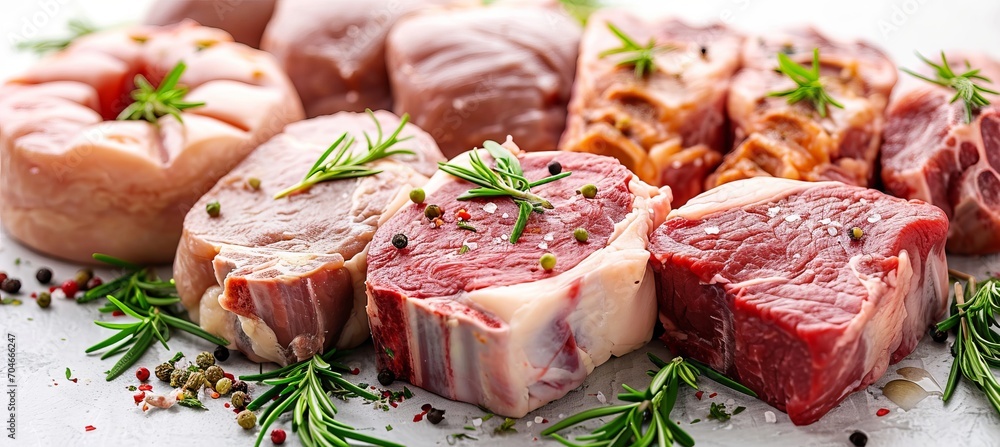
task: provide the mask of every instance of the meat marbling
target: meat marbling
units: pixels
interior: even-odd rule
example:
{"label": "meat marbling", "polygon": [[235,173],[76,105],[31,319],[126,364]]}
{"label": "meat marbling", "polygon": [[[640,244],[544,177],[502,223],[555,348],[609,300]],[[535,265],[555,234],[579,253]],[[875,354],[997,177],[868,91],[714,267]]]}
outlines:
{"label": "meat marbling", "polygon": [[[448,398],[481,405],[500,415],[519,417],[575,389],[598,364],[643,346],[651,337],[655,316],[654,290],[648,265],[647,234],[669,209],[669,192],[646,185],[613,158],[581,153],[539,152],[520,157],[527,178],[534,179],[548,175],[547,163],[557,159],[571,177],[531,189],[551,201],[556,209],[531,216],[523,236],[515,245],[506,240],[517,215],[517,206],[509,199],[459,201],[455,198],[472,186],[439,171],[428,183],[424,205],[406,205],[376,233],[369,252],[368,313],[380,368],[389,368],[400,378]],[[437,204],[444,209],[444,227],[433,229],[424,215],[425,204]],[[455,211],[467,209],[476,232],[456,228]],[[586,199],[574,191],[586,183],[595,183],[599,191],[595,199]],[[551,273],[538,266],[542,253],[553,253],[558,260]],[[390,241],[398,232],[410,239],[405,249],[395,248]],[[589,230],[589,241],[580,244],[572,235],[578,226]],[[467,153],[452,162],[467,163]]]}
{"label": "meat marbling", "polygon": [[[258,148],[202,198],[185,219],[184,232],[175,262],[174,275],[183,304],[206,330],[225,337],[253,360],[268,360],[283,364],[303,360],[330,346],[352,347],[369,338],[364,287],[367,247],[376,229],[406,201],[409,190],[423,184],[443,158],[430,136],[409,123],[400,135],[415,137],[399,145],[417,151],[416,156],[394,156],[371,165],[384,172],[368,177],[320,183],[307,192],[276,200],[273,194],[299,181],[320,155],[343,132],[349,132],[363,143],[363,131],[375,136],[374,122],[365,114],[344,112],[290,124],[285,131]],[[375,114],[385,131],[390,132],[401,122],[395,115],[380,111]],[[205,213],[205,205],[212,201],[220,202],[221,214],[214,218]],[[260,179],[259,191],[248,185],[248,178]],[[354,150],[361,150],[364,144],[355,144]]]}
{"label": "meat marbling", "polygon": [[[788,413],[794,424],[810,424],[818,419],[851,393],[876,381],[891,363],[898,362],[913,350],[929,325],[943,314],[949,297],[944,245],[949,221],[940,209],[920,201],[905,201],[873,190],[831,182],[811,183],[775,178],[760,177],[729,183],[698,196],[671,214],[649,239],[661,316],[666,331],[662,339],[676,352],[704,362],[753,389],[763,400]],[[856,226],[864,232],[860,240],[852,240],[845,231]]]}
{"label": "meat marbling", "polygon": [[[971,123],[967,124],[962,100],[949,104],[955,90],[930,85],[921,81],[919,86],[895,97],[888,110],[884,144],[882,150],[882,179],[887,191],[899,197],[928,201],[942,208],[951,220],[947,249],[951,252],[970,255],[1000,252],[1000,105],[1000,96],[983,93],[994,104],[977,110]],[[949,64],[956,70],[968,63],[994,82],[1000,82],[1000,63],[983,55],[952,54],[948,58]],[[997,89],[997,84],[979,82],[988,88]]]}
{"label": "meat marbling", "polygon": [[[742,37],[722,26],[693,27],[675,19],[650,20],[623,10],[608,9],[597,12],[590,19],[582,40],[573,97],[569,107],[568,126],[560,144],[561,149],[615,156],[647,183],[672,187],[675,206],[683,203],[703,190],[705,179],[720,162],[730,143],[725,108],[730,79],[739,66]],[[657,44],[673,48],[656,56],[656,71],[638,80],[632,67],[617,65],[623,55],[600,56],[604,51],[620,47],[623,43],[608,29],[608,23],[614,24],[638,42],[644,43],[653,37]]]}

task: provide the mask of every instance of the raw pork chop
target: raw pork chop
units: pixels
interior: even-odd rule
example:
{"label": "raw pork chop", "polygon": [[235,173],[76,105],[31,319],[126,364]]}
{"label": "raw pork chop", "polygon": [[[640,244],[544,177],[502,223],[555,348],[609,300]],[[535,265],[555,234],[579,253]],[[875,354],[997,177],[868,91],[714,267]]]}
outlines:
{"label": "raw pork chop", "polygon": [[[647,183],[671,186],[675,205],[681,204],[702,191],[706,177],[719,163],[729,144],[725,105],[730,79],[739,66],[742,37],[722,26],[692,27],[675,19],[647,20],[622,10],[602,10],[591,17],[581,44],[581,53],[567,127],[560,149],[615,156]],[[673,50],[658,53],[655,71],[643,79],[636,79],[633,67],[617,65],[623,55],[599,56],[602,52],[622,46],[622,42],[608,28],[610,22],[644,45],[653,37],[659,45],[668,46]]]}
{"label": "raw pork chop", "polygon": [[[1000,252],[1000,104],[1000,95],[984,94],[993,104],[974,113],[972,124],[967,124],[962,100],[949,104],[955,91],[920,82],[920,86],[896,97],[888,110],[888,120],[882,152],[882,178],[888,192],[900,197],[925,200],[942,208],[952,221],[947,247],[950,252],[962,254],[983,254]],[[1000,79],[1000,63],[982,55],[951,55],[948,63],[957,71],[968,62],[972,67],[982,69],[981,74],[993,80],[993,84],[979,82],[988,88],[997,90]]]}
{"label": "raw pork chop", "polygon": [[[363,131],[375,136],[375,124],[366,114],[343,113],[290,124],[284,132],[263,145],[208,192],[188,214],[174,267],[175,280],[184,305],[206,330],[224,337],[255,361],[269,360],[282,364],[303,360],[331,346],[354,347],[368,338],[364,285],[367,246],[378,226],[406,201],[410,188],[422,185],[443,158],[430,136],[411,124],[400,135],[415,137],[399,145],[417,151],[417,156],[396,156],[371,164],[383,173],[368,177],[320,183],[307,192],[276,200],[273,194],[299,181],[323,152],[342,132],[349,132],[360,141],[353,149],[365,149]],[[390,133],[399,125],[399,119],[387,111],[375,113],[384,130]],[[213,200],[221,203],[221,215],[213,218],[206,213],[205,206]],[[259,190],[248,185],[250,177],[260,180]]]}
{"label": "raw pork chop", "polygon": [[[457,201],[456,197],[474,186],[439,171],[426,186],[427,198],[423,205],[407,204],[377,232],[369,252],[368,313],[380,368],[389,368],[399,378],[446,397],[480,405],[496,413],[518,418],[579,386],[594,367],[644,345],[651,337],[655,316],[654,287],[648,265],[647,234],[669,208],[669,193],[646,185],[613,158],[581,153],[545,152],[524,154],[520,159],[527,177],[534,180],[548,175],[547,164],[556,159],[572,176],[531,190],[551,201],[555,208],[542,214],[532,214],[522,238],[514,245],[507,240],[519,208],[509,199]],[[443,226],[435,229],[424,215],[425,205],[438,204],[443,210]],[[457,228],[455,214],[466,208],[476,232]],[[555,254],[557,262],[553,271],[540,269],[539,260],[544,253]],[[584,199],[576,190],[590,182],[599,188],[595,199]],[[408,236],[408,245],[400,250],[390,242],[397,233]],[[590,233],[586,243],[577,242],[572,232],[581,227]],[[456,158],[455,163],[468,164],[468,154]]]}
{"label": "raw pork chop", "polygon": [[275,8],[276,0],[156,0],[146,14],[145,23],[153,25],[167,25],[177,23],[187,19],[193,20],[204,26],[222,29],[232,35],[235,41],[256,48],[260,46],[261,38]]}
{"label": "raw pork chop", "polygon": [[[677,352],[704,362],[753,389],[763,400],[786,412],[799,425],[815,422],[852,392],[875,382],[889,366],[911,353],[930,323],[941,316],[947,304],[947,270],[944,247],[948,221],[940,209],[920,201],[906,201],[872,190],[831,182],[813,183],[761,177],[727,184],[702,194],[672,212],[666,222],[654,231],[650,242],[665,342]],[[864,232],[859,240],[852,240],[846,231],[856,227]]]}
{"label": "raw pork chop", "polygon": [[[811,181],[834,180],[867,187],[873,179],[885,119],[883,115],[891,91],[897,79],[896,66],[883,52],[865,43],[833,41],[814,30],[807,30],[747,39],[743,52],[744,67],[733,80],[728,101],[728,113],[735,129],[735,150],[726,155],[722,164],[706,183],[709,188],[734,180],[758,176],[772,176]],[[821,118],[809,100],[789,105],[785,97],[768,97],[769,93],[790,90],[797,85],[784,74],[776,72],[778,52],[784,52],[796,63],[811,69],[814,48],[819,48],[821,81],[827,93],[845,108],[827,106],[827,118]]]}
{"label": "raw pork chop", "polygon": [[[139,263],[169,263],[175,252],[185,214],[199,197],[261,142],[279,132],[285,124],[302,118],[301,106],[290,83],[268,54],[232,42],[227,33],[188,22],[167,27],[135,27],[92,34],[76,40],[69,48],[44,59],[0,88],[0,142],[2,197],[0,216],[10,235],[45,254],[80,262],[92,262],[91,254],[98,251]],[[183,124],[169,114],[154,124],[144,121],[115,121],[115,117],[129,104],[135,74],[141,73],[155,85],[182,59],[188,66],[179,83],[191,87],[186,100],[207,105],[183,111]]]}
{"label": "raw pork chop", "polygon": [[579,25],[562,11],[543,6],[497,4],[493,6],[430,11],[403,18],[390,32],[387,43],[387,60],[396,112],[412,114],[415,123],[427,130],[436,140],[446,156],[451,157],[478,146],[485,140],[502,140],[510,133],[524,151],[554,150],[564,128],[581,31]]}

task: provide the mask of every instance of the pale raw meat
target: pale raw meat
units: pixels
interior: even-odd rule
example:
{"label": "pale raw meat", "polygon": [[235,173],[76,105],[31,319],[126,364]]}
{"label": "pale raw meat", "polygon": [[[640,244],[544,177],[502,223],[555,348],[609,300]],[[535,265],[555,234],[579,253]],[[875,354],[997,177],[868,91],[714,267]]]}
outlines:
{"label": "pale raw meat", "polygon": [[[720,25],[693,27],[675,19],[645,19],[625,10],[600,10],[592,16],[583,37],[575,87],[569,110],[568,126],[560,145],[561,149],[615,156],[647,183],[671,186],[676,207],[702,191],[707,175],[713,171],[730,145],[725,108],[730,79],[739,66],[742,37]],[[656,54],[656,71],[641,79],[636,78],[633,67],[617,65],[625,55],[600,56],[602,52],[622,46],[622,42],[608,29],[608,23],[613,24],[638,42],[645,44],[652,38],[660,45],[671,49]]]}
{"label": "pale raw meat", "polygon": [[[182,301],[194,320],[208,331],[222,336],[253,360],[287,364],[306,359],[330,347],[351,348],[369,338],[368,323],[364,312],[367,245],[378,226],[406,201],[411,188],[421,186],[436,169],[436,162],[444,160],[431,137],[410,123],[400,134],[415,137],[397,146],[417,151],[417,155],[392,156],[369,165],[384,172],[373,176],[320,183],[307,192],[276,200],[274,194],[299,181],[328,146],[343,132],[349,132],[359,141],[352,149],[365,150],[363,131],[375,138],[375,123],[365,114],[344,112],[291,124],[285,131],[261,146],[206,194],[185,218],[184,232],[174,265],[174,276]],[[375,113],[385,132],[391,133],[401,121],[395,115],[381,111]],[[213,219],[204,210],[210,201],[219,201],[222,213]],[[260,179],[259,191],[248,186],[249,178]]]}
{"label": "pale raw meat", "polygon": [[564,128],[581,31],[576,21],[555,7],[498,4],[493,6],[427,11],[404,18],[389,33],[386,59],[393,91],[394,111],[408,114],[435,138],[446,156],[451,157],[479,146],[486,140],[502,140],[510,134],[522,149],[528,151],[555,150]]}
{"label": "pale raw meat", "polygon": [[[708,188],[735,180],[758,176],[771,176],[810,181],[834,180],[860,186],[870,186],[873,179],[885,120],[884,112],[891,91],[897,79],[895,64],[881,50],[862,42],[843,42],[832,40],[812,29],[748,38],[743,49],[743,68],[732,81],[727,110],[735,132],[735,149],[725,156],[723,163],[707,181]],[[769,93],[790,90],[797,85],[784,74],[775,71],[778,65],[777,53],[784,52],[796,63],[811,69],[814,48],[819,48],[821,81],[826,92],[845,107],[827,106],[827,118],[821,118],[810,101],[802,101],[790,106],[785,97],[768,97]]]}
{"label": "pale raw meat", "polygon": [[[538,152],[519,158],[529,180],[547,176],[549,161],[558,160],[571,177],[531,189],[551,201],[556,209],[532,214],[522,237],[515,245],[506,240],[517,215],[517,206],[509,199],[457,201],[456,197],[473,186],[439,171],[426,186],[427,198],[423,205],[408,204],[378,230],[369,251],[368,310],[379,367],[392,370],[397,377],[448,398],[480,405],[498,414],[518,418],[578,387],[592,370],[612,357],[640,348],[650,339],[655,319],[655,296],[646,247],[648,233],[669,209],[670,194],[643,183],[613,158],[581,153]],[[444,225],[433,229],[423,210],[430,203],[442,206]],[[457,228],[455,212],[466,209],[477,232]],[[554,253],[558,263],[549,273],[538,265],[543,253]],[[596,199],[584,199],[576,190],[587,183],[597,184]],[[408,246],[401,250],[390,244],[393,236],[400,233],[409,236]],[[579,227],[589,230],[589,240],[583,244],[574,239],[573,230]],[[467,155],[461,155],[453,162],[468,163]]]}
{"label": "pale raw meat", "polygon": [[[921,201],[905,201],[874,190],[832,182],[813,183],[764,177],[727,183],[700,195],[674,211],[650,237],[652,264],[656,274],[660,319],[666,329],[663,339],[676,353],[697,359],[750,387],[765,401],[788,413],[794,424],[811,424],[841,402],[848,395],[877,381],[891,364],[911,353],[929,326],[944,314],[948,298],[948,281],[944,245],[949,221],[940,209]],[[852,240],[846,232],[856,226],[864,232],[860,240]]]}
{"label": "pale raw meat", "polygon": [[146,14],[145,23],[152,25],[167,25],[177,23],[187,19],[193,20],[204,26],[218,28],[230,33],[235,41],[256,48],[260,46],[261,38],[275,8],[276,0],[156,0]]}
{"label": "pale raw meat", "polygon": [[[882,156],[882,179],[887,191],[899,197],[928,201],[942,208],[951,220],[947,249],[951,252],[961,254],[984,254],[1000,252],[1000,105],[1000,95],[983,94],[994,104],[975,112],[972,123],[967,124],[963,102],[948,103],[956,92],[920,81],[913,81],[917,86],[897,96],[889,106]],[[956,72],[964,69],[966,63],[979,70],[994,83],[976,81],[989,89],[997,90],[1000,82],[1000,63],[983,55],[952,54],[947,60]]]}
{"label": "pale raw meat", "polygon": [[[187,23],[165,27],[137,27],[92,34],[79,39],[64,51],[51,55],[0,88],[0,142],[2,197],[0,216],[9,234],[29,246],[49,255],[80,262],[92,262],[91,253],[101,252],[142,264],[168,262],[173,258],[185,214],[201,195],[259,144],[280,131],[285,124],[303,118],[301,107],[291,84],[268,54],[233,42],[226,32]],[[191,88],[185,100],[207,104],[184,112],[182,123],[170,115],[160,119],[158,125],[142,121],[117,121],[113,119],[129,104],[135,74],[144,74],[155,86],[180,59],[188,65],[179,83]]]}

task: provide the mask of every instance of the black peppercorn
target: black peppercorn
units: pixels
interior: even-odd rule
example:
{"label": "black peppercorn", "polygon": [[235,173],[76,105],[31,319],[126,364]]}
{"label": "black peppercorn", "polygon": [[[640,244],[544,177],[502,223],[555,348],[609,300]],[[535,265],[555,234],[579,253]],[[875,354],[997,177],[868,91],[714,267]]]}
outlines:
{"label": "black peppercorn", "polygon": [[389,369],[382,369],[378,374],[377,378],[380,384],[384,386],[388,386],[392,384],[395,380],[395,375],[393,371]]}
{"label": "black peppercorn", "polygon": [[394,247],[398,249],[404,249],[408,244],[408,238],[405,234],[399,233],[400,234],[395,234],[392,238],[391,242]]}
{"label": "black peppercorn", "polygon": [[53,273],[51,269],[45,267],[41,267],[36,273],[36,279],[42,284],[48,284],[52,281]]}
{"label": "black peppercorn", "polygon": [[248,386],[246,382],[242,381],[237,381],[232,387],[232,391],[241,391],[245,393],[248,393]]}
{"label": "black peppercorn", "polygon": [[550,175],[557,175],[561,173],[562,171],[562,167],[560,163],[556,161],[553,161],[548,164],[547,168]]}
{"label": "black peppercorn", "polygon": [[0,283],[0,290],[9,293],[19,293],[21,286],[21,282],[17,279],[12,278],[4,279],[2,283]]}
{"label": "black peppercorn", "polygon": [[859,447],[863,447],[867,445],[868,439],[867,435],[863,432],[859,431],[854,431],[849,437],[849,441],[855,446]]}
{"label": "black peppercorn", "polygon": [[218,361],[223,362],[229,358],[230,354],[229,350],[224,346],[219,345],[214,351],[213,354]]}
{"label": "black peppercorn", "polygon": [[947,331],[940,331],[935,327],[931,327],[929,331],[933,341],[939,343],[945,343],[948,339],[948,335]]}
{"label": "black peppercorn", "polygon": [[444,419],[444,415],[445,411],[440,409],[432,408],[428,413],[426,417],[428,421],[432,424],[438,424]]}

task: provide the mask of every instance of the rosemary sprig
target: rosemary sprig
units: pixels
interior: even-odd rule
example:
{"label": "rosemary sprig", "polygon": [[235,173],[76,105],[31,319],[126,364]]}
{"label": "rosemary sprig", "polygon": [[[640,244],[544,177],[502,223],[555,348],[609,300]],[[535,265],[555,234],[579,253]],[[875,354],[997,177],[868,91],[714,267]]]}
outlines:
{"label": "rosemary sprig", "polygon": [[[377,135],[374,143],[367,133],[364,133],[367,145],[367,151],[362,154],[351,153],[351,148],[355,142],[355,138],[346,132],[342,133],[328,149],[321,156],[307,173],[302,181],[276,194],[274,198],[279,199],[298,192],[307,190],[314,185],[322,182],[375,175],[383,171],[370,169],[364,166],[374,161],[399,154],[414,154],[414,151],[407,149],[392,149],[396,144],[411,139],[412,135],[399,139],[399,135],[409,120],[409,114],[404,114],[401,118],[400,123],[388,139],[384,139],[381,124],[370,109],[365,110],[376,125]],[[334,158],[329,159],[332,153]]]}
{"label": "rosemary sprig", "polygon": [[787,97],[788,104],[794,104],[801,101],[809,101],[822,118],[827,116],[827,105],[843,108],[843,105],[838,102],[826,92],[820,78],[819,48],[814,48],[812,66],[808,69],[794,62],[783,51],[777,54],[779,64],[778,71],[785,74],[799,86],[790,90],[767,93],[771,97]]}
{"label": "rosemary sprig", "polygon": [[937,330],[948,331],[958,327],[956,339],[952,347],[952,353],[955,357],[942,398],[946,402],[951,398],[961,377],[965,377],[984,393],[995,410],[1000,414],[1000,383],[990,367],[1000,366],[1000,334],[994,329],[997,325],[996,314],[1000,307],[1000,279],[992,278],[978,285],[975,278],[958,272],[950,272],[955,276],[966,281],[965,287],[959,282],[955,283],[955,300],[951,316],[937,324]]}
{"label": "rosemary sprig", "polygon": [[60,51],[64,49],[77,39],[100,30],[89,21],[77,18],[68,20],[67,27],[70,32],[70,36],[62,38],[31,40],[17,43],[15,48],[19,51],[29,51],[39,55],[43,55],[51,52]]}
{"label": "rosemary sprig", "polygon": [[634,67],[635,73],[635,77],[641,79],[655,72],[655,56],[659,53],[674,50],[674,47],[667,45],[657,45],[655,39],[651,37],[649,41],[645,46],[641,45],[613,24],[608,21],[607,25],[609,29],[622,43],[621,47],[606,50],[600,53],[598,57],[602,58],[613,55],[622,54],[626,56],[616,64],[620,66]]}
{"label": "rosemary sprig", "polygon": [[154,124],[163,116],[170,115],[176,118],[179,122],[183,122],[180,114],[181,110],[204,106],[205,102],[184,102],[184,96],[189,92],[186,87],[176,85],[187,66],[180,60],[158,86],[154,87],[142,74],[137,74],[134,79],[136,89],[131,92],[131,96],[134,102],[127,107],[118,115],[117,120],[145,120]]}
{"label": "rosemary sprig", "polygon": [[274,400],[260,415],[260,430],[255,446],[260,446],[269,427],[285,412],[292,411],[292,430],[299,435],[302,444],[308,447],[319,446],[347,446],[349,439],[373,445],[391,447],[401,447],[400,444],[380,439],[358,432],[354,428],[335,419],[337,409],[332,402],[331,395],[342,396],[354,395],[374,402],[378,397],[344,379],[341,373],[350,370],[344,365],[334,361],[341,355],[335,348],[324,354],[316,354],[310,359],[263,374],[240,376],[242,381],[257,381],[273,386],[252,401],[246,408],[253,411]]}
{"label": "rosemary sprig", "polygon": [[[621,385],[627,392],[618,394],[618,399],[630,403],[614,406],[595,408],[566,418],[541,432],[544,436],[550,436],[566,446],[574,447],[585,446],[617,446],[634,445],[647,446],[656,443],[661,446],[672,445],[675,441],[685,447],[694,446],[694,439],[670,419],[670,413],[675,405],[681,383],[686,384],[693,389],[697,389],[697,377],[702,374],[737,391],[756,397],[753,391],[698,362],[677,357],[667,363],[652,354],[647,354],[652,363],[658,367],[658,371],[647,371],[652,378],[650,386],[645,390],[637,390],[625,384]],[[592,419],[614,416],[611,421],[594,430],[590,434],[577,437],[574,442],[560,436],[558,432]],[[644,428],[647,417],[650,423]]]}
{"label": "rosemary sprig", "polygon": [[555,175],[551,175],[532,182],[526,178],[517,157],[494,141],[486,141],[483,146],[495,161],[495,167],[489,167],[481,158],[476,150],[470,151],[470,168],[450,163],[439,162],[440,170],[479,186],[459,196],[457,200],[471,200],[477,198],[509,197],[519,205],[519,214],[509,239],[512,244],[518,241],[526,226],[531,212],[543,213],[545,209],[554,209],[553,205],[546,199],[530,192],[531,188],[556,181],[569,176],[572,172],[565,172]]}
{"label": "rosemary sprig", "polygon": [[931,78],[902,67],[901,71],[928,82],[956,90],[956,93],[949,102],[953,103],[959,99],[963,100],[966,113],[966,123],[972,123],[973,110],[989,105],[990,101],[985,98],[982,93],[1000,94],[999,92],[977,85],[975,81],[980,81],[991,84],[991,80],[980,74],[980,69],[972,69],[970,65],[966,60],[966,71],[960,74],[955,74],[949,64],[943,51],[941,51],[942,64],[935,64],[917,52],[917,56],[925,63],[933,68],[935,72],[935,78]]}
{"label": "rosemary sprig", "polygon": [[114,323],[103,321],[94,321],[99,326],[119,332],[85,350],[86,354],[106,350],[101,360],[120,354],[125,353],[107,373],[106,380],[110,381],[121,374],[138,360],[157,339],[168,350],[167,342],[170,338],[170,328],[187,332],[218,345],[229,345],[227,340],[209,333],[196,325],[172,313],[171,306],[179,301],[173,281],[160,281],[151,269],[143,268],[117,258],[101,254],[93,254],[95,259],[126,270],[124,275],[115,280],[89,290],[76,302],[87,303],[104,295],[110,302],[99,310],[103,312],[120,311],[138,320],[131,323]]}

